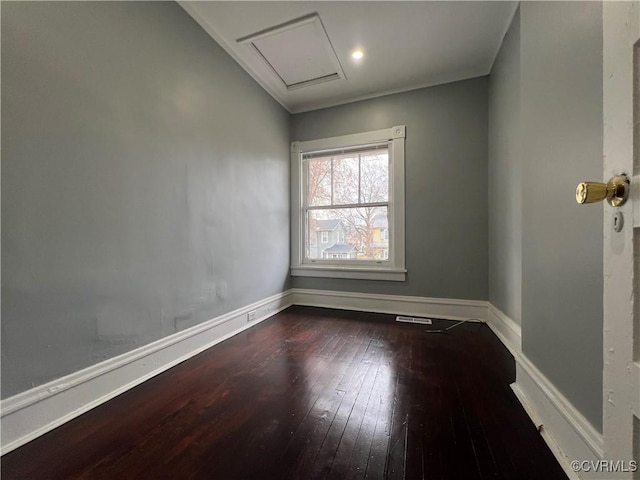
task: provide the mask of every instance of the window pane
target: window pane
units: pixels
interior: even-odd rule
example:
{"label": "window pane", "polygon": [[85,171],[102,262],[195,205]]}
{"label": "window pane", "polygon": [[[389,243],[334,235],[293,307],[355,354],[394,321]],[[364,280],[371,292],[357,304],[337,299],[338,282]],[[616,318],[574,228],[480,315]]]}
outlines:
{"label": "window pane", "polygon": [[333,203],[334,205],[359,203],[358,195],[359,181],[359,161],[357,153],[356,155],[351,155],[337,156],[333,157]]}
{"label": "window pane", "polygon": [[308,205],[313,206],[331,205],[331,158],[318,158],[307,160],[308,176]]}
{"label": "window pane", "polygon": [[389,198],[389,163],[387,151],[375,151],[366,153],[361,155],[361,203],[386,202]]}
{"label": "window pane", "polygon": [[365,207],[324,210],[308,210],[307,222],[306,258],[311,259],[388,260],[389,248],[387,206],[383,207]]}
{"label": "window pane", "polygon": [[362,148],[354,151],[340,153],[332,152],[314,157],[314,153],[304,154],[310,156],[305,158],[307,173],[307,202],[310,207],[321,206],[387,202],[389,198],[389,160],[387,145],[374,148]]}

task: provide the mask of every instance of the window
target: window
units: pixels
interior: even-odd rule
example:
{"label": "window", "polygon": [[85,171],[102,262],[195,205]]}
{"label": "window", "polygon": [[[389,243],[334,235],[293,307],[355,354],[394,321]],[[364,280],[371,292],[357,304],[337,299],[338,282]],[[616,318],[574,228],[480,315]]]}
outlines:
{"label": "window", "polygon": [[329,241],[329,232],[327,231],[322,231],[321,234],[321,243],[328,243]]}
{"label": "window", "polygon": [[[292,275],[344,278],[356,278],[404,281],[406,272],[404,261],[404,125],[388,129],[311,141],[292,143]],[[329,239],[328,231],[336,231],[332,242],[326,243]]]}

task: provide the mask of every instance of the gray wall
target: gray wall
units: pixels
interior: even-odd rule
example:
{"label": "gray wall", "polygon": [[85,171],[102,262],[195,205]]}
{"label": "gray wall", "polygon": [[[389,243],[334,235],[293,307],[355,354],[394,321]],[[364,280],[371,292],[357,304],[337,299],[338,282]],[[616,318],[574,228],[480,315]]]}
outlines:
{"label": "gray wall", "polygon": [[465,299],[487,300],[487,251],[488,245],[487,220],[487,77],[453,83],[407,92],[296,115],[292,117],[292,141],[302,141],[386,128],[396,125],[406,125],[406,263],[408,271],[406,282],[390,282],[332,279],[294,278],[294,287]]}
{"label": "gray wall", "polygon": [[495,61],[490,75],[489,92],[488,200],[489,220],[489,299],[494,306],[498,308],[517,323],[521,324],[522,268],[522,155],[520,76],[520,16],[518,10],[505,37],[500,51]]}
{"label": "gray wall", "polygon": [[[518,295],[521,290],[522,351],[596,428],[602,429],[602,209],[599,205],[579,206],[574,199],[575,185],[585,179],[602,178],[602,5],[595,2],[522,2],[490,77],[491,106],[490,165],[490,300],[518,321]],[[522,248],[519,265],[517,250]],[[521,267],[522,286],[518,284]],[[513,204],[507,208],[502,202]]]}
{"label": "gray wall", "polygon": [[8,396],[98,362],[288,288],[289,242],[289,115],[246,74],[179,6],[172,2],[130,2],[2,3],[2,396]]}
{"label": "gray wall", "polygon": [[602,205],[579,206],[575,201],[575,185],[585,179],[600,179],[602,174],[602,5],[597,2],[523,2],[521,49],[523,153],[523,253],[522,316],[523,351],[537,366],[598,429],[602,428],[602,274]]}

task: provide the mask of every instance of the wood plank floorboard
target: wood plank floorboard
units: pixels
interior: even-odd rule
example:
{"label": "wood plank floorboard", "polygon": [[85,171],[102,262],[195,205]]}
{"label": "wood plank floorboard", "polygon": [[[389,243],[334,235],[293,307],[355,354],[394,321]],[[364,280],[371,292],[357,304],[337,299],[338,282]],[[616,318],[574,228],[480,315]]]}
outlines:
{"label": "wood plank floorboard", "polygon": [[2,479],[51,480],[66,479],[346,479],[468,480],[479,479],[550,480],[567,478],[509,387],[515,379],[514,359],[485,324],[467,323],[444,334],[427,332],[451,325],[450,321],[436,320],[433,325],[397,323],[394,316],[307,307],[292,307],[266,321],[215,346],[0,458]]}

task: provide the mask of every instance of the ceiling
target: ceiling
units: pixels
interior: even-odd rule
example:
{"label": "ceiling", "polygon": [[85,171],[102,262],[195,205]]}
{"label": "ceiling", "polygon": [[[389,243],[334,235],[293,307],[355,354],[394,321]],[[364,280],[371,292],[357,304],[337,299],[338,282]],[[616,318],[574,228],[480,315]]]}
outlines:
{"label": "ceiling", "polygon": [[[471,78],[488,74],[518,3],[508,1],[269,1],[180,1],[180,5],[268,92],[291,113],[296,113],[413,89]],[[352,59],[351,53],[360,48],[365,56],[359,60]]]}

